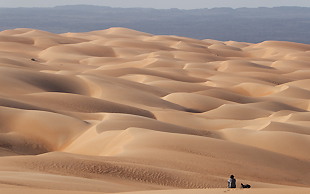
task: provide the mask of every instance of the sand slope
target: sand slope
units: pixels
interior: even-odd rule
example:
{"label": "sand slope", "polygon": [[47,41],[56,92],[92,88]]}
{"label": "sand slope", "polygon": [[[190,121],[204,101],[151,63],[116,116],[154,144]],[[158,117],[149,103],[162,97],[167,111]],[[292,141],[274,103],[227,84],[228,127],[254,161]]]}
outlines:
{"label": "sand slope", "polygon": [[[177,193],[309,193],[310,167],[310,119],[310,85],[310,46],[296,43],[272,41],[255,44],[230,41],[200,40],[174,36],[158,36],[123,28],[113,28],[106,30],[82,33],[55,34],[31,29],[17,29],[0,32],[0,190],[6,193],[152,193],[170,194]],[[226,185],[230,174],[236,175],[238,188],[242,182],[253,185],[251,190],[227,190]]]}

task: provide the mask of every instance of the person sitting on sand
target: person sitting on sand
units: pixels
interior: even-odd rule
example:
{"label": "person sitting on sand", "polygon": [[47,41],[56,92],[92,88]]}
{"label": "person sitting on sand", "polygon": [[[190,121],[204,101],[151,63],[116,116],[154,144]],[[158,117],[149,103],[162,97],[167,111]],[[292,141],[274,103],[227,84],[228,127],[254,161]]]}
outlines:
{"label": "person sitting on sand", "polygon": [[236,188],[236,178],[235,180],[234,175],[231,175],[229,180],[228,181],[228,188]]}

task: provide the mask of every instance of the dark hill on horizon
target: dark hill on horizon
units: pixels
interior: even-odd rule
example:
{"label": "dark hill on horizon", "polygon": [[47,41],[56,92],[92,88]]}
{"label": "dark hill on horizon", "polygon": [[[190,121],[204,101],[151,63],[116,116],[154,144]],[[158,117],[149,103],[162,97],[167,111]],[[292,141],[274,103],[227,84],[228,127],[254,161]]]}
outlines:
{"label": "dark hill on horizon", "polygon": [[8,29],[23,28],[32,28],[46,31],[54,33],[77,32],[83,32],[107,29],[111,27],[123,27],[132,29],[157,35],[173,35],[189,37],[199,39],[214,39],[223,41],[232,40],[242,42],[249,42],[256,43],[269,40],[289,41],[310,44],[309,32],[310,30],[310,8],[295,7],[255,8],[240,8],[236,9],[228,8],[198,9],[190,10],[168,9],[134,8],[114,8],[102,6],[76,5],[71,6],[59,6],[52,8],[0,8],[0,31]]}

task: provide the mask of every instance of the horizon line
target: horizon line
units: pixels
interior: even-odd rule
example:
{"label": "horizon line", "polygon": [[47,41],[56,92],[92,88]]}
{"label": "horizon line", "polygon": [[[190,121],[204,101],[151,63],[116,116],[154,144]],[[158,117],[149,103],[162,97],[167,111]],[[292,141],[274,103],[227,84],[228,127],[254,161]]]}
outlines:
{"label": "horizon line", "polygon": [[272,6],[274,7],[268,6],[250,7],[223,7],[215,7],[207,8],[209,7],[197,8],[186,9],[182,8],[161,8],[143,7],[118,7],[101,5],[83,4],[67,4],[69,5],[65,5],[47,6],[43,6],[23,7],[25,6],[17,7],[0,7],[0,9],[8,9],[29,8],[53,8],[71,6],[86,6],[101,7],[105,7],[121,9],[146,9],[165,10],[175,9],[180,10],[188,10],[207,9],[219,9],[223,8],[234,9],[239,9],[246,8],[250,9],[267,8],[279,8],[283,7],[300,8],[310,8],[310,5],[309,7],[299,6]]}

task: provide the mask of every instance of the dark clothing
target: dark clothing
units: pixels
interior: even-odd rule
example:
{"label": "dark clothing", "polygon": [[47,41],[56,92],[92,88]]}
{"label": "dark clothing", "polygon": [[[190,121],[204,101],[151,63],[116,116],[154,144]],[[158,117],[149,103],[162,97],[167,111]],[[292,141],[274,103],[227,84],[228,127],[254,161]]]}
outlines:
{"label": "dark clothing", "polygon": [[232,178],[234,179],[230,178],[228,181],[228,188],[236,188],[236,179]]}

